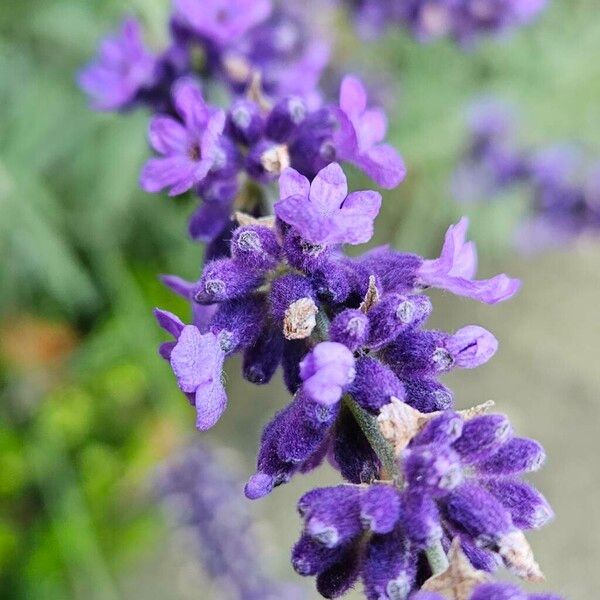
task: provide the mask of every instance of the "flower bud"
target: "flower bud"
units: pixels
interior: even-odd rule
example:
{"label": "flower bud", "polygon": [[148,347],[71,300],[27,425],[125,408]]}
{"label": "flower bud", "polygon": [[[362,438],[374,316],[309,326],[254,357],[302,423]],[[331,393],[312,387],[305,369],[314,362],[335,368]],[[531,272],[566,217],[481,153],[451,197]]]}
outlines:
{"label": "flower bud", "polygon": [[201,304],[210,304],[243,297],[247,295],[262,284],[263,278],[261,274],[242,268],[234,259],[219,259],[207,263],[195,291],[194,297],[195,301]]}
{"label": "flower bud", "polygon": [[258,225],[241,226],[235,230],[231,241],[231,256],[243,267],[251,270],[260,271],[265,271],[275,268],[281,259],[281,249],[274,231],[266,227]]}
{"label": "flower bud", "polygon": [[452,357],[454,363],[457,367],[464,368],[475,368],[487,362],[495,353],[498,347],[498,341],[490,332],[483,328],[478,326],[468,326],[460,329],[445,341],[445,347]]}

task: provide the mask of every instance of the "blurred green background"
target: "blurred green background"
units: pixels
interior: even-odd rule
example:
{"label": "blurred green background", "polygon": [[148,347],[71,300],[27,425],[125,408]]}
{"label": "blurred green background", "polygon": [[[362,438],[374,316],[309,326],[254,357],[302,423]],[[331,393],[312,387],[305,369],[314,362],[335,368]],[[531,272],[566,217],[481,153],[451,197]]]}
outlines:
{"label": "blurred green background", "polygon": [[[185,238],[185,220],[192,207],[187,202],[142,194],[137,187],[138,170],[148,153],[145,138],[147,114],[101,115],[92,113],[74,83],[74,72],[92,56],[98,38],[116,26],[125,11],[140,15],[156,48],[164,41],[168,0],[24,0],[0,3],[0,598],[55,599],[206,598],[171,556],[170,535],[148,492],[156,464],[194,436],[193,416],[155,349],[161,337],[151,318],[151,307],[158,305],[186,315],[187,308],[159,286],[156,273],[173,272],[192,279],[197,276],[202,251]],[[600,510],[600,472],[597,443],[600,438],[600,326],[597,309],[600,292],[600,243],[586,239],[566,249],[526,260],[511,253],[508,242],[512,228],[524,210],[525,198],[516,192],[502,201],[471,208],[473,236],[479,242],[482,274],[504,271],[524,279],[523,293],[505,306],[487,307],[437,294],[434,325],[448,329],[472,322],[487,326],[501,341],[500,352],[487,367],[448,378],[462,407],[492,398],[509,414],[520,432],[537,438],[548,448],[548,465],[535,479],[558,513],[556,522],[530,538],[548,578],[547,587],[574,600],[590,600],[600,588]],[[466,138],[464,108],[475,96],[493,94],[514,103],[522,113],[521,142],[535,146],[562,140],[582,141],[593,156],[600,154],[600,11],[598,0],[554,1],[538,23],[502,40],[488,40],[466,54],[447,41],[423,47],[398,31],[369,46],[356,44],[349,27],[336,26],[336,60],[381,86],[389,108],[393,142],[402,150],[410,172],[404,184],[387,196],[374,242],[390,242],[403,249],[434,255],[447,225],[462,213],[448,194],[449,178]],[[288,401],[281,383],[259,389],[239,380],[239,363],[227,366],[231,411],[205,439],[231,450],[241,478],[251,472],[260,428],[274,410]],[[310,477],[299,478],[250,508],[262,525],[266,568],[280,578],[295,579],[288,564],[289,548],[299,529],[294,502],[310,485],[337,481],[334,473],[324,470]],[[307,581],[306,598],[318,597]]]}

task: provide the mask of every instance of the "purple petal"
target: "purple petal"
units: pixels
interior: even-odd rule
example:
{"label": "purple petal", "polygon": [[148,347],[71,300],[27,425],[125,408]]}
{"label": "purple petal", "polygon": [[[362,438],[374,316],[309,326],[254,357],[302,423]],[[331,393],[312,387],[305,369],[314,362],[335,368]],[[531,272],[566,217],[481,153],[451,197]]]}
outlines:
{"label": "purple petal", "polygon": [[346,176],[338,163],[332,163],[317,173],[310,187],[310,201],[324,216],[330,213],[341,206],[348,193]]}
{"label": "purple petal", "polygon": [[208,121],[210,114],[201,92],[200,86],[192,77],[185,77],[177,81],[174,85],[172,93],[173,99],[177,113],[181,116],[188,130],[197,135],[202,133]]}
{"label": "purple petal", "polygon": [[177,276],[171,275],[160,275],[160,281],[176,294],[189,301],[197,284],[189,282]]}
{"label": "purple petal", "polygon": [[462,368],[475,368],[487,362],[495,353],[498,347],[498,341],[490,332],[479,326],[472,325],[460,329],[447,340],[445,344],[446,348],[454,358],[455,365]]}
{"label": "purple petal", "polygon": [[152,147],[158,152],[164,155],[185,154],[187,148],[189,144],[189,136],[185,128],[171,117],[159,115],[154,117],[151,121],[149,129],[149,140]]}
{"label": "purple petal", "polygon": [[180,194],[192,188],[196,181],[197,164],[183,156],[174,156],[167,158],[156,158],[148,160],[144,166],[140,178],[140,184],[143,190],[150,193],[156,193],[161,191],[166,188],[171,187],[170,195],[175,195]]}
{"label": "purple petal", "polygon": [[387,189],[392,189],[402,182],[406,174],[406,168],[401,157],[395,148],[387,144],[381,144],[371,148],[366,152],[349,160],[355,164],[375,181],[380,186]]}
{"label": "purple petal", "polygon": [[161,309],[155,308],[153,312],[156,319],[160,327],[177,339],[180,335],[185,325],[177,316],[170,312]]}
{"label": "purple petal", "polygon": [[205,430],[209,429],[215,425],[222,415],[227,405],[227,398],[226,393],[219,377],[212,381],[198,387],[195,396],[195,405],[197,414],[196,423],[197,430]]}
{"label": "purple petal", "polygon": [[192,215],[188,224],[188,231],[193,240],[197,240],[207,243],[215,239],[226,227],[230,219],[232,206],[232,202],[202,202]]}
{"label": "purple petal", "polygon": [[382,141],[385,137],[388,125],[386,116],[383,110],[378,108],[366,110],[361,116],[355,124],[359,142],[359,148],[366,151]]}
{"label": "purple petal", "polygon": [[289,167],[283,171],[279,179],[280,199],[285,199],[292,196],[299,196],[304,198],[308,198],[310,189],[310,183],[308,179],[292,168]]}
{"label": "purple petal", "polygon": [[174,348],[177,343],[173,341],[165,342],[159,345],[159,353],[161,357],[170,362],[171,355]]}
{"label": "purple petal", "polygon": [[356,76],[348,75],[342,81],[340,91],[340,106],[344,112],[350,116],[359,114],[365,111],[367,104],[367,98],[366,91],[361,81]]}
{"label": "purple petal", "polygon": [[188,325],[183,328],[176,346],[173,350],[171,357],[171,364],[181,390],[187,393],[196,393],[198,387],[211,385],[220,380],[221,371],[224,358],[223,352],[215,335],[211,333],[203,334],[194,326]]}

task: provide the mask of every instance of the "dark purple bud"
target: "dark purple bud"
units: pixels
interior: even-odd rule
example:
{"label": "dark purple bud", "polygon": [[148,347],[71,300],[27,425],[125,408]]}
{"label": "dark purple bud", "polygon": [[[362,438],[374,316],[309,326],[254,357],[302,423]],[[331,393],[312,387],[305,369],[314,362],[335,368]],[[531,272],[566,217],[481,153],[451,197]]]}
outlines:
{"label": "dark purple bud", "polygon": [[259,385],[263,385],[268,383],[276,371],[282,359],[284,339],[280,331],[267,325],[254,344],[245,350],[243,360],[243,374],[244,378],[252,383]]}
{"label": "dark purple bud", "polygon": [[463,418],[457,413],[448,409],[438,416],[429,421],[425,428],[414,437],[411,443],[413,446],[433,444],[440,445],[448,445],[459,439],[463,431]]}
{"label": "dark purple bud", "polygon": [[418,270],[424,260],[416,255],[403,253],[390,249],[388,245],[374,249],[363,255],[360,259],[361,264],[371,273],[377,275],[383,292],[397,292],[403,294],[412,292],[414,288]]}
{"label": "dark purple bud", "polygon": [[227,125],[231,133],[238,142],[248,146],[253,144],[259,140],[263,134],[265,125],[265,121],[261,111],[257,104],[245,99],[238,99],[233,103],[228,115]]}
{"label": "dark purple bud", "polygon": [[292,551],[292,566],[297,573],[302,576],[313,576],[325,571],[341,560],[345,553],[345,547],[338,547],[331,549],[318,542],[308,535],[301,535],[300,540],[296,543]]}
{"label": "dark purple bud", "polygon": [[514,433],[507,417],[498,414],[482,415],[466,421],[460,438],[454,442],[453,448],[460,455],[462,462],[473,463],[482,461],[493,455]]}
{"label": "dark purple bud", "polygon": [[300,393],[293,401],[291,410],[287,415],[286,421],[280,431],[277,443],[277,451],[279,458],[286,462],[301,463],[310,458],[320,447],[328,432],[329,425],[327,421],[319,423],[306,417],[305,400]]}
{"label": "dark purple bud", "polygon": [[411,542],[419,549],[425,549],[433,543],[442,538],[442,531],[441,520],[436,503],[430,495],[411,492],[406,492],[402,494],[401,508],[401,520],[403,528]]}
{"label": "dark purple bud", "polygon": [[460,329],[445,341],[445,347],[453,358],[454,366],[462,368],[475,368],[487,362],[495,353],[498,347],[498,341],[490,332],[483,328],[478,326],[468,326]]}
{"label": "dark purple bud", "polygon": [[267,120],[266,127],[266,133],[267,137],[279,143],[287,142],[293,133],[297,130],[298,126],[305,120],[307,113],[307,109],[305,104],[301,98],[295,97],[290,97],[279,101],[272,109]]}
{"label": "dark purple bud", "polygon": [[369,319],[363,312],[357,309],[346,309],[337,315],[331,322],[329,332],[330,340],[336,342],[343,344],[354,352],[364,345],[369,334]]}
{"label": "dark purple bud", "polygon": [[554,513],[544,496],[528,483],[511,480],[500,480],[490,479],[485,485],[486,489],[494,495],[510,513],[515,526],[521,529],[536,529],[542,527],[554,517]]}
{"label": "dark purple bud", "polygon": [[250,347],[255,344],[264,327],[264,319],[265,305],[263,300],[259,297],[250,297],[221,303],[218,308],[210,324],[210,331],[217,336],[222,349],[228,354]]}
{"label": "dark purple bud", "polygon": [[383,405],[390,403],[392,396],[402,400],[405,396],[405,389],[402,383],[389,367],[372,357],[368,356],[362,356],[356,360],[355,367],[356,372],[354,380],[348,391],[362,408],[376,413]]}
{"label": "dark purple bud", "polygon": [[231,243],[231,255],[241,267],[254,271],[266,271],[274,268],[279,264],[281,257],[281,249],[278,241],[275,232],[267,227],[256,225],[250,225],[237,228],[234,232]]}
{"label": "dark purple bud", "polygon": [[417,566],[417,554],[408,540],[397,530],[389,534],[383,535],[373,535],[369,541],[366,549],[362,574],[366,596],[368,600],[405,600],[409,596],[415,581]]}
{"label": "dark purple bud", "polygon": [[346,257],[332,255],[330,259],[324,262],[312,275],[313,282],[320,298],[332,304],[342,304],[357,307],[363,299],[368,288],[369,274],[360,264]]}
{"label": "dark purple bud", "polygon": [[453,367],[454,359],[445,347],[445,341],[449,334],[437,331],[422,331],[407,331],[403,333],[393,342],[382,351],[386,361],[393,365],[399,376],[418,377],[425,377],[449,371]]}
{"label": "dark purple bud", "polygon": [[530,472],[538,470],[544,463],[546,456],[543,448],[537,441],[526,438],[512,438],[507,442],[491,457],[477,466],[479,471],[487,475],[513,475],[525,472]]}
{"label": "dark purple bud", "polygon": [[245,487],[245,496],[250,499],[258,499],[270,493],[273,488],[288,481],[297,469],[298,465],[281,460],[277,451],[278,442],[291,416],[294,404],[292,403],[277,413],[271,422],[265,426],[261,438],[260,448],[257,459],[257,472],[249,480]]}
{"label": "dark purple bud", "polygon": [[326,598],[337,598],[342,596],[353,587],[360,573],[361,562],[360,559],[360,548],[354,545],[349,547],[339,561],[318,575],[316,581],[317,592]]}
{"label": "dark purple bud", "polygon": [[396,487],[390,484],[372,484],[360,494],[360,517],[364,526],[373,532],[381,534],[390,533],[394,528],[400,517],[400,494]]}
{"label": "dark purple bud", "polygon": [[246,269],[235,260],[224,258],[207,263],[197,287],[194,296],[195,301],[201,304],[210,304],[243,297],[249,294],[261,285],[263,280],[263,275]]}
{"label": "dark purple bud", "polygon": [[510,514],[494,496],[477,484],[466,483],[451,492],[444,500],[445,515],[453,522],[460,527],[474,539],[480,545],[493,548],[500,537],[514,529]]}
{"label": "dark purple bud", "polygon": [[336,423],[333,435],[333,456],[337,467],[346,480],[354,484],[370,483],[379,477],[381,465],[378,458],[361,429],[348,409],[343,407]]}
{"label": "dark purple bud", "polygon": [[362,528],[360,519],[359,488],[349,485],[341,485],[336,487],[324,488],[320,494],[305,496],[299,502],[305,522],[305,534],[329,548],[344,545],[362,533]]}
{"label": "dark purple bud", "polygon": [[326,263],[328,258],[332,251],[325,246],[310,243],[306,241],[293,228],[288,228],[283,235],[283,249],[290,265],[306,273],[312,273],[316,271]]}
{"label": "dark purple bud", "polygon": [[305,339],[296,339],[294,340],[285,340],[284,344],[282,361],[283,377],[287,388],[291,394],[295,394],[303,382],[300,376],[300,363],[310,350],[309,342]]}
{"label": "dark purple bud", "polygon": [[438,496],[442,496],[458,486],[463,481],[463,475],[458,455],[450,447],[431,445],[429,446],[415,446],[404,450],[402,457],[402,465],[406,481],[410,490],[425,492]]}
{"label": "dark purple bud", "polygon": [[406,404],[419,411],[426,413],[449,409],[454,405],[454,400],[452,391],[442,384],[434,380],[415,378],[403,379],[406,393],[405,400]]}
{"label": "dark purple bud", "polygon": [[485,583],[478,586],[472,593],[470,600],[528,600],[528,595],[515,585],[504,583]]}
{"label": "dark purple bud", "polygon": [[500,556],[495,552],[478,546],[473,538],[447,523],[446,528],[452,539],[458,537],[461,542],[461,548],[475,569],[490,572],[495,572],[502,563]]}
{"label": "dark purple bud", "polygon": [[295,302],[303,298],[307,298],[315,300],[316,296],[312,285],[309,279],[301,275],[295,274],[287,274],[277,278],[273,281],[269,295],[271,314],[278,322],[283,323],[286,313],[291,305]]}
{"label": "dark purple bud", "polygon": [[431,302],[428,297],[420,295],[408,296],[395,293],[384,295],[380,302],[371,308],[368,315],[371,327],[368,345],[372,348],[377,349],[382,347],[400,335],[404,330],[417,326],[425,321],[431,312],[432,308]]}

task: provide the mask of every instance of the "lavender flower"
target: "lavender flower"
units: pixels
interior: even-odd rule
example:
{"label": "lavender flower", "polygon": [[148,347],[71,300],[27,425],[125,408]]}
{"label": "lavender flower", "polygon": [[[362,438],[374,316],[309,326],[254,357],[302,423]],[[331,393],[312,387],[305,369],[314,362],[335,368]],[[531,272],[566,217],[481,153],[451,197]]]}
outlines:
{"label": "lavender flower", "polygon": [[338,157],[355,165],[366,173],[377,183],[385,188],[393,188],[400,184],[406,173],[404,164],[396,149],[389,145],[381,143],[387,133],[387,119],[385,113],[380,109],[368,109],[366,91],[360,80],[355,77],[348,76],[342,81],[337,116],[341,125],[334,141]]}
{"label": "lavender flower", "polygon": [[256,524],[237,493],[239,482],[227,463],[219,453],[204,445],[196,443],[187,447],[166,462],[159,471],[156,483],[157,493],[164,503],[166,513],[175,528],[175,534],[193,533],[194,540],[193,553],[187,553],[179,559],[195,568],[198,562],[207,576],[216,584],[220,592],[219,596],[231,600],[274,600],[281,597],[290,600],[300,600],[303,592],[299,587],[288,583],[275,581],[268,577],[261,565],[261,546],[255,534]]}
{"label": "lavender flower", "polygon": [[146,48],[143,43],[140,23],[130,17],[123,22],[119,36],[106,37],[99,47],[98,57],[79,73],[78,80],[80,86],[90,97],[91,106],[96,110],[107,111],[126,109],[134,103],[141,91],[154,85],[157,76],[158,60]]}
{"label": "lavender flower", "polygon": [[197,34],[215,44],[220,45],[226,45],[236,41],[249,30],[263,21],[269,16],[272,8],[270,0],[210,0],[206,2],[200,2],[196,0],[174,0],[174,17],[188,26]]}
{"label": "lavender flower", "polygon": [[176,342],[161,346],[161,353],[170,363],[180,388],[196,408],[197,414],[196,427],[201,430],[210,429],[219,419],[227,406],[227,397],[221,379],[222,368],[225,354],[217,337],[212,333],[202,334],[194,325],[185,325],[175,316],[165,311],[156,310],[155,315],[161,327],[176,337]]}
{"label": "lavender flower", "polygon": [[281,199],[275,206],[275,212],[278,218],[292,226],[310,243],[327,245],[345,243],[356,244],[367,242],[373,234],[373,221],[379,211],[381,200],[380,194],[372,191],[354,192],[348,195],[346,178],[340,166],[335,162],[319,172],[310,185],[306,178],[292,168],[283,172],[279,182]]}
{"label": "lavender flower", "polygon": [[547,247],[564,245],[584,235],[597,233],[600,225],[600,212],[598,208],[598,166],[586,160],[579,148],[565,145],[550,147],[540,151],[520,148],[512,135],[515,119],[499,103],[487,101],[476,105],[473,110],[470,124],[471,138],[467,149],[455,171],[452,185],[455,197],[460,201],[477,201],[495,199],[502,191],[523,190],[529,195],[527,214],[515,231],[514,240],[517,247],[524,252],[532,252]]}
{"label": "lavender flower", "polygon": [[444,37],[451,37],[466,47],[485,35],[495,35],[531,22],[546,5],[546,0],[482,0],[478,1],[470,0],[352,0],[348,2],[354,12],[354,19],[360,32],[366,37],[372,37],[380,34],[391,26],[404,27],[411,31],[417,40],[426,42]]}
{"label": "lavender flower", "polygon": [[[176,0],[171,26],[172,45],[155,59],[144,51],[137,26],[128,25],[122,40],[106,45],[99,64],[88,69],[89,88],[107,109],[145,103],[159,111],[150,124],[150,144],[160,156],[147,162],[140,177],[144,190],[178,195],[193,189],[202,200],[189,223],[191,237],[209,242],[200,278],[194,284],[174,276],[162,277],[165,284],[192,304],[192,325],[163,310],[154,311],[159,324],[172,338],[159,346],[159,354],[169,362],[179,387],[196,410],[198,429],[210,429],[223,414],[228,400],[221,380],[225,357],[241,353],[243,377],[256,384],[267,384],[280,366],[292,400],[264,427],[254,473],[245,486],[245,496],[254,500],[328,460],[347,483],[307,492],[298,503],[304,530],[291,555],[297,573],[316,577],[317,591],[327,598],[341,597],[360,577],[368,600],[406,600],[415,592],[434,594],[459,586],[475,600],[492,597],[530,600],[511,586],[491,584],[488,576],[501,562],[524,579],[537,580],[542,574],[522,531],[541,526],[553,516],[546,499],[518,476],[541,467],[545,453],[536,441],[515,437],[505,416],[484,414],[487,405],[458,413],[452,410],[453,394],[439,379],[453,369],[483,366],[497,351],[497,339],[481,326],[469,325],[453,333],[425,328],[433,303],[421,292],[432,286],[491,304],[509,299],[521,284],[503,274],[487,280],[475,280],[477,257],[474,243],[466,241],[467,219],[449,228],[439,259],[428,259],[382,247],[358,257],[345,256],[342,245],[368,242],[382,200],[373,190],[350,193],[339,160],[355,165],[383,187],[395,187],[406,174],[400,155],[384,141],[388,124],[383,110],[368,108],[365,88],[355,76],[343,79],[338,104],[325,102],[317,83],[328,58],[327,45],[313,38],[299,13],[266,1],[213,0],[201,6],[191,0]],[[192,455],[166,477],[164,486],[191,498],[191,519],[205,542],[214,546],[218,560],[206,566],[211,575],[228,569],[238,598],[290,597],[288,592],[270,587],[248,560],[245,543],[205,518],[221,495],[210,488],[206,456]],[[367,3],[360,3],[381,21],[401,20],[423,37],[448,33],[465,42],[481,31],[497,31],[528,18],[540,7],[537,0],[517,8],[509,0],[438,0]],[[481,156],[500,173],[495,182],[534,175],[546,206],[554,206],[556,197],[580,198],[559,184],[551,161],[525,161],[495,147],[504,134],[498,123],[482,121],[471,159]],[[225,85],[231,96],[226,111],[209,105],[202,96],[200,83]],[[271,192],[263,186],[279,180],[280,198],[270,216]],[[593,180],[588,193],[598,196],[599,185]],[[193,476],[206,475],[199,488]],[[229,217],[235,206],[237,227]]]}
{"label": "lavender flower", "polygon": [[185,79],[178,82],[173,91],[173,98],[176,110],[184,123],[181,123],[171,117],[165,115],[155,116],[150,124],[149,137],[152,147],[165,158],[149,159],[141,173],[140,184],[145,191],[154,192],[170,187],[170,195],[174,196],[187,191],[205,178],[211,169],[217,169],[223,153],[218,144],[225,122],[225,115],[223,111],[211,108],[205,102],[199,87],[193,80]]}

